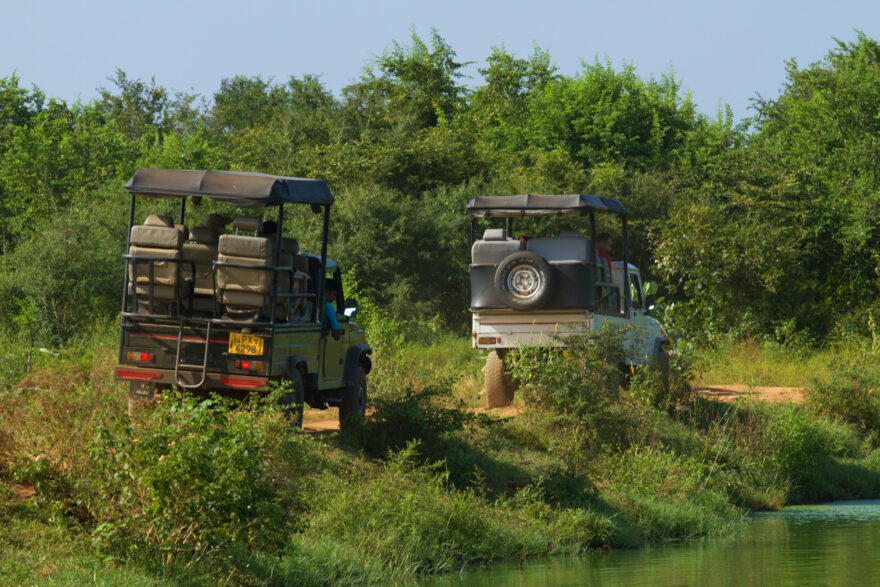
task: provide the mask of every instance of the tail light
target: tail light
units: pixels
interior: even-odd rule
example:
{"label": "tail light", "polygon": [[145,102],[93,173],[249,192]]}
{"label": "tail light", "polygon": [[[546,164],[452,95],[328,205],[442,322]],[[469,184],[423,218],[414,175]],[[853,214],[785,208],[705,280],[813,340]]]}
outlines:
{"label": "tail light", "polygon": [[478,343],[487,345],[496,344],[500,344],[502,340],[500,337],[489,337],[483,336],[478,338]]}
{"label": "tail light", "polygon": [[262,371],[264,367],[264,362],[262,361],[240,360],[236,360],[235,363],[236,368],[247,370]]}
{"label": "tail light", "polygon": [[126,354],[126,358],[128,361],[147,362],[151,362],[155,360],[155,355],[151,353],[132,351],[127,351]]}

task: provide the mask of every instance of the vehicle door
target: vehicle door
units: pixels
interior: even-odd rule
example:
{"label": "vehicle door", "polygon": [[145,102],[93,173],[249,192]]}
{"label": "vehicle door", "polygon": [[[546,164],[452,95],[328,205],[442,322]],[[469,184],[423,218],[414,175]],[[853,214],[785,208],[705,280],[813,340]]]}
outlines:
{"label": "vehicle door", "polygon": [[[338,341],[334,339],[329,329],[322,329],[322,352],[321,377],[322,387],[329,388],[343,386],[343,374],[346,343],[345,333]],[[344,298],[341,277],[338,269],[334,272],[333,277],[339,285],[339,290],[335,304],[334,310],[341,328],[345,331],[346,327],[343,311]]]}
{"label": "vehicle door", "polygon": [[655,337],[659,335],[659,326],[656,321],[648,315],[648,310],[645,304],[644,290],[640,274],[636,271],[629,272],[632,326],[633,330],[633,338],[627,350],[631,353],[632,361],[637,364],[643,364],[652,360],[654,351],[653,346]]}

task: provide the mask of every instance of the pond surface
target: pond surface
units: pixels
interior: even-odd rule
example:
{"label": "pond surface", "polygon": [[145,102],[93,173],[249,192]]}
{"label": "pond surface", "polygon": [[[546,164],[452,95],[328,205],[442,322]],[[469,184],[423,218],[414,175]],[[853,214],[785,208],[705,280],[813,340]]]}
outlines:
{"label": "pond surface", "polygon": [[754,514],[731,537],[686,542],[662,548],[606,552],[578,558],[558,558],[526,562],[522,567],[517,563],[507,563],[486,569],[443,576],[424,584],[461,586],[604,585],[880,585],[880,499],[790,507],[779,512]]}

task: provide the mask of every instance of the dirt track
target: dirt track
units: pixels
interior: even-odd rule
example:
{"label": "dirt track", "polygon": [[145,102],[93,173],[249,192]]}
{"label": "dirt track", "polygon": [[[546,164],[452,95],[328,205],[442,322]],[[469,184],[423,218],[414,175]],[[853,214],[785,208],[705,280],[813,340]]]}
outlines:
{"label": "dirt track", "polygon": [[800,403],[804,401],[804,389],[797,387],[770,387],[739,385],[709,385],[695,388],[702,397],[719,401],[732,402],[741,399],[751,399],[755,401],[776,403],[777,402],[785,402]]}
{"label": "dirt track", "polygon": [[[696,388],[697,393],[707,399],[725,402],[732,402],[742,399],[773,403],[782,402],[800,403],[804,401],[804,389],[797,387],[778,387],[735,385],[704,385]],[[303,426],[303,431],[308,434],[317,435],[329,434],[339,431],[338,417],[326,418],[326,413],[314,413],[311,420],[308,411]],[[488,413],[501,418],[513,417],[519,413],[521,408],[517,406],[508,406],[503,408],[492,409],[486,408],[477,408],[475,412]]]}

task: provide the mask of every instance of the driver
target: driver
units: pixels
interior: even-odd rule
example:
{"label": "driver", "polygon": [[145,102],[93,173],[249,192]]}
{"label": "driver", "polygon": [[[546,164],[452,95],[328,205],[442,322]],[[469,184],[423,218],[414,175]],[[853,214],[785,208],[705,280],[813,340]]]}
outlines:
{"label": "driver", "polygon": [[337,314],[335,304],[338,293],[338,283],[333,279],[326,280],[325,293],[326,298],[322,326],[322,330],[331,334],[335,340],[340,340],[343,331],[338,322],[336,315]]}

